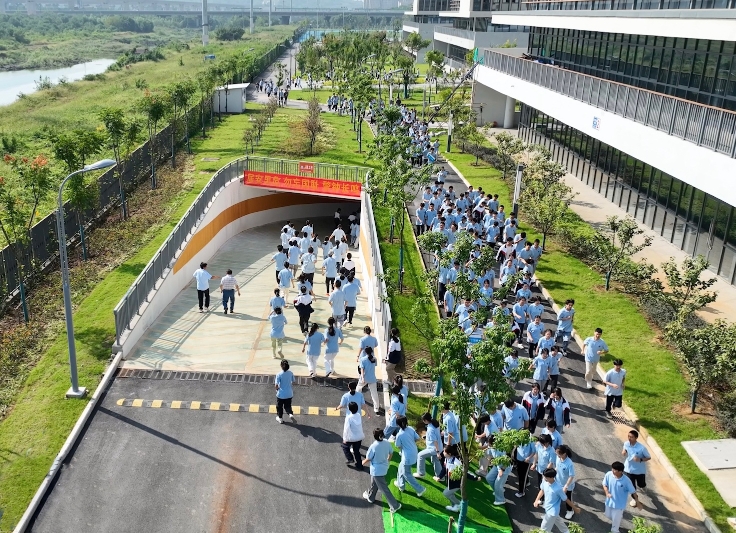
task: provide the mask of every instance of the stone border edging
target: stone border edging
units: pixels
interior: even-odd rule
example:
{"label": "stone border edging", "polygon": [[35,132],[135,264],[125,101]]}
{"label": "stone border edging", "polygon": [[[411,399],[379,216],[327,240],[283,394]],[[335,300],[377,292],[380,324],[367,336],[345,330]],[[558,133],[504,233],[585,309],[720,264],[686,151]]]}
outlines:
{"label": "stone border edging", "polygon": [[[623,402],[622,409],[626,414],[643,436],[652,453],[657,459],[669,476],[677,485],[682,492],[688,504],[698,513],[706,528],[711,533],[722,533],[719,528],[705,510],[702,504],[670,461],[656,441],[649,433],[645,427],[641,425],[635,412]],[[538,286],[543,295],[547,300],[554,311],[558,312],[560,308],[546,289],[539,280],[535,278]],[[450,160],[445,157],[446,162],[468,188],[470,184]],[[604,379],[606,372],[599,363],[596,370],[600,380]],[[574,340],[582,347],[584,342],[575,329],[573,332]]]}

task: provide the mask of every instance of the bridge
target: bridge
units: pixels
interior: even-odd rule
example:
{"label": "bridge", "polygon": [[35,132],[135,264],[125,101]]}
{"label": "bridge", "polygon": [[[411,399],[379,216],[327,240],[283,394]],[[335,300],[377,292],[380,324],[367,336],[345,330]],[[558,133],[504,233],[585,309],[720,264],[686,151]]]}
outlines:
{"label": "bridge", "polygon": [[[163,15],[202,14],[202,2],[146,0],[63,0],[59,2],[38,1],[34,0],[14,1],[0,0],[0,13],[24,12],[30,14],[45,12],[75,13],[88,15],[93,14]],[[269,15],[284,18],[294,16],[344,15],[378,17],[403,16],[403,9],[349,9],[311,8],[287,6],[272,7],[260,5],[253,6],[252,13],[257,16]],[[211,3],[207,2],[207,13],[214,15],[242,15],[251,12],[251,6],[245,3],[241,4]]]}

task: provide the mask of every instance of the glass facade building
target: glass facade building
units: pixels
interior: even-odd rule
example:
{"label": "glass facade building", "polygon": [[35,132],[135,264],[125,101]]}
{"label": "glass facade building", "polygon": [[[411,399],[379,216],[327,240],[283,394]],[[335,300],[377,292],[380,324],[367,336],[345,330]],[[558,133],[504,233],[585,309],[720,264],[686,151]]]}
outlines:
{"label": "glass facade building", "polygon": [[641,223],[691,255],[701,254],[707,258],[713,271],[734,284],[736,272],[736,208],[643,162],[638,160],[527,105],[522,105],[518,136],[527,142],[545,146],[552,152],[554,159],[566,167],[569,172],[623,209]]}
{"label": "glass facade building", "polygon": [[736,110],[736,42],[609,33],[551,28],[534,28],[530,36],[529,53],[551,58],[563,68],[728,110]]}

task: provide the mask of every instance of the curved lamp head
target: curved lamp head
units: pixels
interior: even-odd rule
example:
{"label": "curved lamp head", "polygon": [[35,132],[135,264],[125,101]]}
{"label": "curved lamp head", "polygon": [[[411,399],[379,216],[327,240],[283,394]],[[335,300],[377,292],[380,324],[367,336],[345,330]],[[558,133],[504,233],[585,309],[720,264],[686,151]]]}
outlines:
{"label": "curved lamp head", "polygon": [[85,166],[83,169],[84,172],[94,171],[111,167],[115,165],[117,161],[110,159],[104,159]]}

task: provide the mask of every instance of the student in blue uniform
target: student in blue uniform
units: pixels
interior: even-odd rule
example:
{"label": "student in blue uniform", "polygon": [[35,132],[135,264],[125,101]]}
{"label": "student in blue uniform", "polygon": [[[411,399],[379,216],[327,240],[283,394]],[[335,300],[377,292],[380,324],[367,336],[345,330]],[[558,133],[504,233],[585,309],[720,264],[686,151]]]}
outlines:
{"label": "student in blue uniform", "polygon": [[279,288],[275,288],[274,291],[274,296],[270,298],[269,304],[273,312],[277,308],[283,309],[285,305],[285,299],[281,296],[281,292]]}
{"label": "student in blue uniform", "polygon": [[377,360],[374,354],[374,348],[370,346],[366,346],[361,352],[362,356],[358,359],[358,367],[360,374],[359,389],[362,390],[367,384],[372,398],[374,414],[378,417],[380,409],[379,397],[377,391],[377,381],[376,372]]}
{"label": "student in blue uniform", "polygon": [[560,484],[556,479],[557,473],[554,468],[549,468],[543,471],[544,480],[541,485],[540,490],[533,505],[535,508],[543,504],[544,514],[541,526],[542,531],[552,532],[554,527],[557,527],[561,533],[569,533],[569,529],[560,515],[560,505],[567,500],[565,493]]}
{"label": "student in blue uniform", "polygon": [[334,371],[334,360],[338,354],[339,348],[343,341],[343,335],[341,330],[336,327],[335,320],[333,317],[328,317],[328,328],[324,339],[325,349],[325,369],[326,373],[325,377],[329,377]]}
{"label": "student in blue uniform", "polygon": [[437,476],[441,473],[442,467],[441,463],[442,451],[440,425],[439,421],[433,418],[429,412],[422,415],[422,420],[425,424],[427,429],[425,436],[425,449],[418,453],[417,464],[417,472],[414,473],[414,477],[421,478],[425,476],[426,472],[426,458],[431,459],[434,475]]}
{"label": "student in blue uniform", "polygon": [[308,368],[310,372],[310,377],[314,378],[315,376],[318,358],[321,353],[321,347],[325,339],[324,335],[319,330],[320,326],[316,323],[313,323],[304,341],[302,349],[302,353],[306,353],[306,360]]}
{"label": "student in blue uniform", "polygon": [[284,264],[287,260],[287,256],[284,252],[284,247],[281,245],[277,245],[277,253],[273,254],[271,262],[275,262],[276,274],[276,282],[279,283],[279,275],[280,271],[284,268]]}
{"label": "student in blue uniform", "polygon": [[405,415],[397,416],[396,423],[400,427],[394,443],[401,453],[401,460],[398,469],[397,478],[394,483],[401,493],[405,490],[405,484],[407,483],[412,486],[416,492],[416,497],[421,497],[426,490],[412,475],[412,467],[418,462],[418,451],[416,443],[420,438],[414,429],[408,425],[408,421]]}
{"label": "student in blue uniform", "polygon": [[390,510],[393,513],[397,512],[401,507],[389,490],[385,477],[388,471],[391,456],[393,455],[393,448],[391,444],[384,440],[384,432],[382,428],[377,428],[372,432],[375,440],[368,449],[366,457],[363,461],[363,466],[370,466],[371,484],[370,488],[363,493],[363,498],[367,500],[369,503],[373,503],[379,490],[386,499]]}
{"label": "student in blue uniform", "polygon": [[[339,410],[347,407],[350,402],[354,402],[362,409],[366,404],[364,396],[361,391],[357,391],[358,383],[354,381],[347,384],[349,391],[345,393],[342,397],[339,405],[334,409]],[[346,416],[348,414],[346,411]]]}
{"label": "student in blue uniform", "polygon": [[283,359],[283,343],[285,336],[284,327],[288,322],[280,307],[276,307],[268,318],[271,325],[271,330],[270,335],[273,354],[273,358],[277,358],[277,350],[278,352],[278,356]]}
{"label": "student in blue uniform", "polygon": [[574,516],[574,509],[571,504],[573,500],[572,496],[575,486],[576,474],[574,465],[571,458],[572,453],[568,446],[563,444],[557,447],[555,451],[557,456],[555,463],[555,469],[557,472],[557,479],[562,486],[567,498],[566,503],[566,509],[565,518],[569,520]]}
{"label": "student in blue uniform", "polygon": [[285,410],[292,422],[295,422],[292,409],[293,389],[293,384],[295,380],[293,373],[289,370],[290,366],[287,360],[282,360],[280,363],[281,370],[276,376],[275,383],[277,402],[277,420],[279,424],[283,424],[283,414]]}
{"label": "student in blue uniform", "polygon": [[[624,471],[626,475],[631,481],[635,488],[637,487],[643,491],[646,487],[646,462],[651,461],[651,456],[648,451],[642,444],[638,442],[639,433],[635,430],[631,430],[628,434],[627,440],[623,445],[623,449],[620,455],[625,456],[624,467]],[[635,507],[638,502],[632,498],[630,505]]]}
{"label": "student in blue uniform", "polygon": [[448,473],[446,482],[447,486],[442,494],[450,501],[450,505],[446,506],[447,511],[458,512],[460,509],[460,501],[455,494],[460,489],[461,481],[458,479],[454,481],[449,473],[458,468],[462,468],[462,462],[459,457],[459,453],[457,449],[457,445],[446,445],[443,450],[444,462],[444,468]]}
{"label": "student in blue uniform", "polygon": [[636,493],[636,489],[629,478],[624,475],[624,466],[621,462],[617,461],[611,464],[611,470],[605,474],[602,485],[606,499],[605,504],[605,514],[612,522],[610,533],[619,533],[620,524],[622,520],[627,501],[630,495],[636,506],[639,506],[638,496]]}
{"label": "student in blue uniform", "polygon": [[394,434],[398,430],[397,417],[406,415],[406,400],[401,393],[401,389],[397,386],[392,386],[391,393],[390,408],[389,419],[384,430],[384,436],[389,439],[389,442],[394,442],[395,438]]}
{"label": "student in blue uniform", "polygon": [[535,451],[534,443],[532,442],[527,444],[518,446],[517,447],[514,453],[514,462],[516,466],[516,470],[518,479],[518,490],[514,497],[520,498],[525,495],[525,489],[527,482],[529,470],[534,461]]}
{"label": "student in blue uniform", "polygon": [[541,489],[541,484],[543,480],[543,472],[548,468],[552,468],[556,460],[556,455],[553,447],[552,446],[552,440],[550,436],[542,433],[538,438],[535,444],[535,452],[534,461],[531,466],[531,470],[536,471],[538,484]]}

